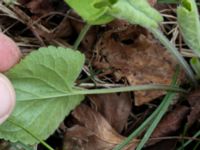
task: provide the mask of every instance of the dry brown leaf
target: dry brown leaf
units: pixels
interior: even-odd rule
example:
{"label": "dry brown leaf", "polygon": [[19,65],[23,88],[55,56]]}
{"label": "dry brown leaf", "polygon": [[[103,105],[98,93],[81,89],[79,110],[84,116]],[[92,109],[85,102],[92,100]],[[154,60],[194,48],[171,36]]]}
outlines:
{"label": "dry brown leaf", "polygon": [[[169,135],[173,133],[179,129],[180,129],[181,126],[189,111],[189,108],[185,106],[179,106],[165,116],[158,125],[154,131],[151,136],[151,138],[155,138],[164,137]],[[149,142],[148,141],[148,146],[149,145],[156,144],[154,143],[161,141],[159,140],[153,140]]]}
{"label": "dry brown leaf", "polygon": [[[77,147],[81,147],[81,149],[86,150],[109,150],[114,148],[117,144],[121,143],[124,138],[124,137],[117,133],[110,125],[101,115],[101,114],[93,110],[89,107],[83,104],[82,104],[76,108],[72,113],[73,116],[78,120],[79,124],[67,130],[66,134],[65,135],[65,141],[66,145],[64,147],[65,150],[66,146],[74,148]],[[133,142],[126,146],[125,150],[134,150],[136,145],[137,144]]]}
{"label": "dry brown leaf", "polygon": [[193,91],[189,94],[188,99],[187,97],[189,103],[191,107],[191,111],[189,115],[188,114],[188,119],[187,126],[190,127],[196,122],[194,121],[197,121],[200,117],[200,90],[198,89],[195,91]]}
{"label": "dry brown leaf", "polygon": [[98,112],[100,112],[102,115],[115,130],[119,133],[121,133],[125,126],[127,122],[129,114],[131,113],[131,99],[129,94],[127,93],[123,93],[119,95],[115,94],[108,94],[94,95],[90,95],[89,97],[90,99],[94,104]]}
{"label": "dry brown leaf", "polygon": [[[96,56],[93,62],[94,66],[100,69],[107,70],[111,70],[115,76],[116,80],[118,80],[122,78],[126,78],[131,85],[153,84],[165,84],[169,85],[175,70],[177,62],[173,59],[171,55],[149,34],[147,30],[137,26],[130,26],[126,29],[120,30],[119,29],[107,31],[98,42],[96,46],[95,51]],[[145,103],[149,102],[158,97],[163,95],[166,92],[160,91],[141,91],[135,92],[135,105],[141,105]]]}

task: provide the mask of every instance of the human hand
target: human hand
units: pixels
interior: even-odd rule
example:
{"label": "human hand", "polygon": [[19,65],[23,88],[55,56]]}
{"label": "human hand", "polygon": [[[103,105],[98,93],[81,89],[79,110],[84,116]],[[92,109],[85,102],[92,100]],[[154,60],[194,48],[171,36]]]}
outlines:
{"label": "human hand", "polygon": [[[6,72],[16,64],[18,63],[21,57],[21,53],[15,42],[4,34],[2,33],[0,33],[0,72]],[[0,124],[2,124],[9,116],[12,112],[13,108],[14,110],[15,102],[16,98],[14,89],[11,83],[7,77],[1,73],[0,74]]]}

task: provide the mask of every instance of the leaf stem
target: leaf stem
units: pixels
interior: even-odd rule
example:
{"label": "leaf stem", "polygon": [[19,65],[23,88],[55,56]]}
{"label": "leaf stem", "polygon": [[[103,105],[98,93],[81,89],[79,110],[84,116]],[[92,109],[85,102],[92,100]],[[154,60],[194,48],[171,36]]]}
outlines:
{"label": "leaf stem", "polygon": [[137,91],[144,90],[142,91],[147,90],[165,90],[169,91],[178,92],[186,93],[188,92],[183,89],[179,88],[176,86],[172,86],[157,84],[149,84],[145,85],[140,85],[124,87],[110,88],[97,89],[85,90],[80,90],[72,92],[73,95],[81,95],[98,94],[104,94],[113,93],[122,92]]}
{"label": "leaf stem", "polygon": [[170,42],[163,34],[159,29],[155,29],[151,28],[152,29],[147,29],[152,32],[155,37],[168,49],[171,54],[173,54],[173,56],[177,59],[179,63],[185,71],[188,76],[195,86],[197,86],[197,83],[193,72],[188,64],[181,54],[179,53],[175,46],[171,43]]}
{"label": "leaf stem", "polygon": [[[65,92],[57,95],[53,96],[46,95],[42,97],[38,97],[37,100],[45,100],[53,98],[63,97],[70,96],[83,95],[100,94],[107,94],[112,93],[125,92],[145,90],[145,91],[156,90],[164,90],[169,91],[182,93],[186,94],[189,93],[185,90],[176,86],[172,86],[159,84],[149,84],[145,85],[139,85],[123,87],[110,88],[94,89],[83,89],[79,87],[74,87],[72,90],[72,91]],[[35,100],[35,98],[31,98],[19,99],[18,97],[18,101],[26,101]]]}
{"label": "leaf stem", "polygon": [[32,137],[38,141],[45,147],[49,150],[54,150],[52,147],[42,140],[40,139],[30,131],[24,127],[20,124],[10,118],[9,117],[8,121],[18,127],[22,129],[26,132],[28,132],[26,133],[32,136]]}
{"label": "leaf stem", "polygon": [[75,49],[76,50],[85,36],[89,29],[90,29],[91,25],[90,24],[86,24],[81,31],[76,41],[75,42],[74,47],[73,45],[73,49]]}

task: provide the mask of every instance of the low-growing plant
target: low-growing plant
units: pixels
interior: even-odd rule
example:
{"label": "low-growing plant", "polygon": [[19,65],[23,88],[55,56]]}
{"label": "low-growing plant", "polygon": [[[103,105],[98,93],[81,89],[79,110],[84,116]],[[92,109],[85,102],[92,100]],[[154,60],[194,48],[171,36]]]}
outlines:
{"label": "low-growing plant", "polygon": [[[46,48],[42,48],[30,54],[15,67],[5,74],[11,80],[15,88],[17,96],[17,104],[15,109],[10,118],[5,123],[0,126],[0,137],[13,142],[21,141],[24,144],[32,145],[40,142],[44,144],[48,149],[52,149],[42,141],[52,134],[66,116],[84,99],[84,95],[91,94],[97,94],[118,92],[142,90],[153,90],[158,89],[171,91],[166,96],[163,102],[147,121],[143,126],[144,128],[140,128],[136,131],[143,131],[146,125],[152,122],[151,128],[145,135],[146,139],[142,140],[137,149],[141,149],[164,114],[174,97],[176,92],[186,92],[176,85],[176,79],[173,80],[173,85],[169,86],[165,85],[147,85],[123,87],[106,89],[97,89],[89,90],[76,87],[75,82],[80,73],[84,63],[85,58],[84,55],[76,50],[81,40],[91,25],[99,25],[108,23],[116,18],[125,20],[132,24],[137,24],[147,29],[168,49],[171,54],[173,54],[192,82],[196,85],[196,80],[192,70],[186,61],[178,51],[174,45],[167,39],[159,29],[159,24],[163,19],[160,13],[150,6],[146,0],[65,0],[67,4],[73,8],[84,20],[87,24],[75,44],[73,49],[50,46]],[[178,16],[185,15],[185,11],[189,11],[195,16],[191,18],[195,21],[198,14],[192,10],[196,11],[194,0],[184,0],[182,4],[184,8],[178,8]],[[198,36],[194,37],[195,40],[188,40],[189,31],[183,27],[188,25],[186,21],[179,18],[179,22],[186,42],[194,51],[199,50],[191,44],[196,40],[198,41]],[[138,134],[134,133],[128,139],[128,143],[132,138]],[[121,144],[124,145],[115,149],[122,149],[125,144]]]}

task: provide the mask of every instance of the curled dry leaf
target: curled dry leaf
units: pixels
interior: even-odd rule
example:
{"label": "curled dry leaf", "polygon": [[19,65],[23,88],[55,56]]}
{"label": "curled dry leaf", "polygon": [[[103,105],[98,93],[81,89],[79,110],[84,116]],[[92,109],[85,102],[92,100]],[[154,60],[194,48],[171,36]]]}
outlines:
{"label": "curled dry leaf", "polygon": [[[65,135],[65,140],[64,149],[71,147],[72,150],[76,147],[81,147],[82,149],[89,150],[110,150],[114,148],[117,144],[121,143],[124,138],[124,137],[117,133],[110,125],[101,115],[101,114],[93,110],[89,107],[83,104],[82,104],[76,108],[72,113],[73,116],[78,120],[79,124],[67,130],[67,131]],[[135,148],[136,144],[133,139],[133,142],[126,146],[125,150],[132,150]]]}
{"label": "curled dry leaf", "polygon": [[188,114],[188,119],[187,126],[190,127],[196,122],[194,121],[197,121],[200,117],[200,90],[198,89],[194,91],[193,91],[189,94],[188,99],[187,97],[189,103],[191,107],[191,111],[189,115]]}
{"label": "curled dry leaf", "polygon": [[95,95],[90,95],[89,97],[97,109],[97,111],[101,113],[102,115],[115,130],[119,133],[121,133],[125,126],[127,122],[129,114],[131,113],[131,99],[129,94],[127,93],[123,93],[119,95],[115,94],[111,94]]}
{"label": "curled dry leaf", "polygon": [[[105,32],[101,39],[97,42],[95,49],[95,58],[93,64],[96,68],[107,71],[113,72],[113,73],[117,81],[122,78],[126,78],[131,85],[154,84],[163,84],[170,85],[172,77],[175,71],[177,62],[173,59],[171,55],[154,39],[152,37],[148,31],[143,28],[136,26],[129,26],[125,29],[121,30],[119,28]],[[135,105],[141,105],[161,96],[166,92],[163,91],[139,91],[134,93],[135,95]]]}

